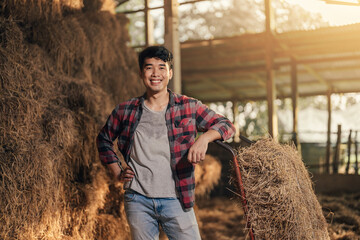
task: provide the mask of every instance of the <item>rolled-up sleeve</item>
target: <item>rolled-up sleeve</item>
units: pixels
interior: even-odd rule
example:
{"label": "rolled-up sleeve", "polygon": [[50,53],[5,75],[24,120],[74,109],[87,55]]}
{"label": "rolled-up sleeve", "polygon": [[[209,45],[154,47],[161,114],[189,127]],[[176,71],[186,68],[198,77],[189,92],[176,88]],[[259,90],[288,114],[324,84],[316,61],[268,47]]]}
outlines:
{"label": "rolled-up sleeve", "polygon": [[223,141],[228,139],[232,137],[235,133],[235,128],[233,124],[228,119],[221,115],[216,113],[205,105],[198,101],[196,104],[196,120],[199,131],[215,130],[220,133],[221,136]]}
{"label": "rolled-up sleeve", "polygon": [[119,106],[117,106],[108,118],[104,126],[101,130],[97,137],[96,141],[100,159],[103,165],[104,164],[109,164],[120,161],[114,150],[114,143],[113,143],[118,136],[120,131],[121,124],[120,123],[120,119]]}

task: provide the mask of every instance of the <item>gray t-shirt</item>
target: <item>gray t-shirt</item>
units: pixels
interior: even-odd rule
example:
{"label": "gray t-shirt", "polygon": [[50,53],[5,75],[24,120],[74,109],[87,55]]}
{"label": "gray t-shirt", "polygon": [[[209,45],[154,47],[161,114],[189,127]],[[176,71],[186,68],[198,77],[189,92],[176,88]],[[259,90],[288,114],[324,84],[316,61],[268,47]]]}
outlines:
{"label": "gray t-shirt", "polygon": [[148,197],[157,198],[162,198],[177,197],[175,187],[175,183],[172,172],[170,162],[171,157],[168,136],[168,132],[165,119],[166,108],[162,111],[154,111],[150,109],[143,102],[143,112],[139,123],[134,134],[134,142],[131,150],[129,166],[133,169],[135,176],[129,185],[125,187],[135,191]]}

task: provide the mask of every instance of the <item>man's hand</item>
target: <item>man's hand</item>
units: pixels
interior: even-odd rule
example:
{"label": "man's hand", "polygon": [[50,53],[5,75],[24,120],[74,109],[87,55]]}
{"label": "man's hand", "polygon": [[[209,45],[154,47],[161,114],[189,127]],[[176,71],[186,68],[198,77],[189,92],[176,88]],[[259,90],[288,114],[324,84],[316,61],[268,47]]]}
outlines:
{"label": "man's hand", "polygon": [[131,168],[130,167],[126,167],[123,171],[120,172],[119,177],[119,181],[124,182],[130,182],[135,175]]}
{"label": "man's hand", "polygon": [[134,176],[134,173],[131,168],[127,166],[123,171],[120,168],[118,164],[119,163],[112,163],[107,165],[114,178],[115,179],[122,182],[126,182],[131,181],[131,180]]}
{"label": "man's hand", "polygon": [[188,161],[193,164],[197,164],[205,159],[205,155],[208,147],[208,143],[221,138],[221,137],[220,133],[214,130],[210,130],[200,136],[190,148],[188,154]]}
{"label": "man's hand", "polygon": [[205,159],[205,154],[207,150],[208,146],[208,142],[205,138],[201,138],[201,135],[190,148],[188,154],[188,161],[191,163],[196,164]]}

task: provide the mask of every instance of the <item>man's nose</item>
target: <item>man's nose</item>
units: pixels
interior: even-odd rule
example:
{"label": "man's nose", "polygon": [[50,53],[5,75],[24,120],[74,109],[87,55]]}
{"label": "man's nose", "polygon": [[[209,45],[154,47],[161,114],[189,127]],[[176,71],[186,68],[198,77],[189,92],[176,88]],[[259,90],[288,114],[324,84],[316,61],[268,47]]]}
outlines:
{"label": "man's nose", "polygon": [[152,76],[157,76],[157,75],[159,71],[155,68],[154,68],[152,72]]}

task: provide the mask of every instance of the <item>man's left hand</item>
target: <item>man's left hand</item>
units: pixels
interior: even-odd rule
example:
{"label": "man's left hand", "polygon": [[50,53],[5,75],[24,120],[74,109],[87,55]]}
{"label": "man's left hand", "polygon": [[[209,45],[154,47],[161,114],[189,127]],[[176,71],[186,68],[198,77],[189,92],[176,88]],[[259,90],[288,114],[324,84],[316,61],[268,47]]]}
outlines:
{"label": "man's left hand", "polygon": [[221,137],[220,133],[214,130],[209,130],[200,136],[190,148],[188,154],[188,161],[193,164],[197,164],[205,159],[205,155],[208,147],[208,143],[221,138]]}
{"label": "man's left hand", "polygon": [[188,155],[188,161],[193,164],[196,164],[205,159],[205,154],[207,150],[208,146],[208,142],[203,138],[202,140],[201,135],[191,147],[189,150]]}

